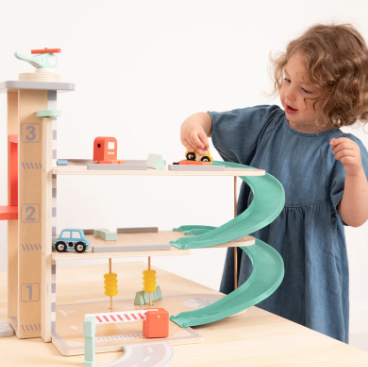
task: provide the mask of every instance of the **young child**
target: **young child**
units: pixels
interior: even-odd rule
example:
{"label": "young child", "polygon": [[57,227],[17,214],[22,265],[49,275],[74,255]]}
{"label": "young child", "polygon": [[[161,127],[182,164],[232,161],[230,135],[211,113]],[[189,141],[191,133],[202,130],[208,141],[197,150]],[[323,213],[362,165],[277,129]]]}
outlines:
{"label": "young child", "polygon": [[[342,341],[348,344],[349,318],[349,281],[347,252],[343,224],[359,228],[368,218],[368,152],[360,140],[352,134],[343,133],[339,128],[353,125],[357,120],[368,122],[368,51],[366,43],[358,31],[351,24],[329,25],[316,24],[310,28],[300,37],[288,43],[286,52],[273,61],[274,94],[278,92],[283,109],[276,105],[260,105],[220,113],[214,112],[194,114],[185,120],[181,127],[181,141],[188,151],[197,151],[200,155],[209,145],[207,137],[212,137],[213,144],[225,161],[240,163],[262,169],[277,178],[284,186],[286,199],[285,207],[276,220],[253,235],[277,249],[284,260],[285,272],[284,280],[276,292],[256,306]],[[231,247],[227,253],[220,291],[227,294],[234,290],[234,252]],[[252,268],[250,260],[242,251],[238,251],[238,285],[242,284],[250,275]],[[249,187],[243,183],[238,200],[238,214],[244,211],[250,204],[252,197]]]}

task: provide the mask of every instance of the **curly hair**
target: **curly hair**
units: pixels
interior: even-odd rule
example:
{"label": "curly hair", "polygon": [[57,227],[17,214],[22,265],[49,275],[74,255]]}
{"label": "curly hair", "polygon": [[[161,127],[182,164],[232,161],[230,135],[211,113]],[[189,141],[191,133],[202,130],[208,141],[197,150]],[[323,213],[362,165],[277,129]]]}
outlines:
{"label": "curly hair", "polygon": [[324,127],[329,123],[333,127],[352,126],[357,120],[368,123],[368,49],[365,41],[361,34],[350,24],[331,24],[327,25],[321,24],[316,24],[307,29],[300,37],[289,42],[284,53],[273,59],[270,51],[269,58],[271,64],[269,68],[269,73],[273,83],[273,92],[267,96],[279,94],[283,79],[284,68],[292,55],[299,53],[302,57],[305,68],[307,72],[305,76],[307,81],[316,87],[318,91],[318,97],[309,99],[316,101],[312,104],[314,109],[317,102],[321,101],[321,115],[324,121]]}

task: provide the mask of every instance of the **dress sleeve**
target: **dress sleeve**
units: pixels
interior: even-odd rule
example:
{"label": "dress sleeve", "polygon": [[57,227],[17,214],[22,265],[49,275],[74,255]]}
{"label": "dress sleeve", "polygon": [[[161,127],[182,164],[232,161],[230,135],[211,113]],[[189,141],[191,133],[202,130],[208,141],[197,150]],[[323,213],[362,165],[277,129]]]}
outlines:
{"label": "dress sleeve", "polygon": [[[337,209],[337,207],[342,198],[344,191],[344,186],[345,182],[346,174],[343,164],[339,161],[334,158],[336,160],[335,165],[332,176],[331,194],[330,195],[334,211],[340,216],[340,214]],[[352,140],[357,143],[360,149],[362,161],[362,165],[365,172],[365,174],[368,180],[368,153],[366,148],[362,142],[357,137],[352,134],[344,134],[344,136]],[[345,222],[341,222],[346,226],[349,226]]]}
{"label": "dress sleeve", "polygon": [[214,146],[224,160],[225,161],[250,165],[256,149],[258,139],[267,125],[272,122],[273,118],[278,112],[282,111],[278,105],[259,105],[257,106],[237,109],[227,112],[208,112],[212,120],[212,141]]}

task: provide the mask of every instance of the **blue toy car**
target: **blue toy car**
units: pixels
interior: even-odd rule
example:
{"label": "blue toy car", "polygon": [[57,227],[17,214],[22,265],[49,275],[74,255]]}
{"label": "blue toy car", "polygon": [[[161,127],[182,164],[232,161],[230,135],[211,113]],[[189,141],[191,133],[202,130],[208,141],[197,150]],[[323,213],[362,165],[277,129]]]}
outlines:
{"label": "blue toy car", "polygon": [[82,229],[64,229],[58,238],[54,240],[54,248],[59,252],[64,252],[69,251],[74,249],[77,253],[82,253],[90,248],[90,240],[86,238]]}

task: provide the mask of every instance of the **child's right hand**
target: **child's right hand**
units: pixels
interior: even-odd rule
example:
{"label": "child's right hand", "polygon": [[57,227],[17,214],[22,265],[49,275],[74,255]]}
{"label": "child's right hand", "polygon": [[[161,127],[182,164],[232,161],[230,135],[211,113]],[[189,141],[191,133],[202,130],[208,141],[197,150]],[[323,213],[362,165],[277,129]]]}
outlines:
{"label": "child's right hand", "polygon": [[209,143],[208,138],[202,126],[197,123],[188,123],[182,125],[181,130],[181,142],[186,148],[188,152],[196,152],[201,156],[204,152],[204,151],[209,149]]}
{"label": "child's right hand", "polygon": [[209,149],[209,144],[208,137],[211,136],[212,124],[211,118],[209,114],[200,112],[189,117],[185,120],[181,126],[181,142],[186,148],[188,152],[196,152],[201,156],[205,151]]}

